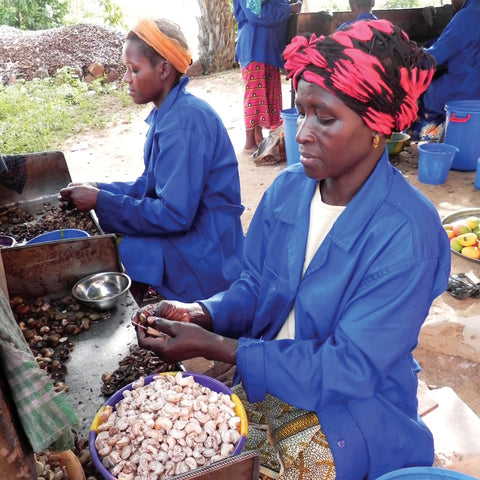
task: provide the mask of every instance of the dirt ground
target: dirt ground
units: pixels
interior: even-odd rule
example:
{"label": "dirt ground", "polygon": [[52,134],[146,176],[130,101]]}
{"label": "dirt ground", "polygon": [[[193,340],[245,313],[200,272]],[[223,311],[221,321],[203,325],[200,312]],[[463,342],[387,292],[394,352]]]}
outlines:
{"label": "dirt ground", "polygon": [[[480,367],[478,360],[480,349],[459,340],[461,325],[468,323],[479,326],[480,299],[457,300],[445,292],[434,302],[426,325],[445,324],[445,334],[442,338],[429,334],[422,335],[415,355],[424,369],[420,376],[431,388],[450,386],[480,417]],[[127,111],[123,122],[104,131],[91,132],[66,142],[63,148],[73,181],[104,180],[108,181],[130,179],[141,173],[143,165],[142,154],[146,126],[143,120],[148,112],[148,107],[133,107]],[[243,224],[246,231],[261,195],[286,164],[256,166],[252,158],[241,153],[244,140],[242,108],[243,88],[239,69],[235,69],[228,72],[212,76],[192,78],[188,88],[191,92],[208,101],[221,116],[229,132],[238,157],[244,207]],[[429,185],[419,182],[417,177],[418,155],[417,144],[412,144],[397,156],[390,159],[413,185],[421,190],[436,206],[441,217],[465,208],[480,207],[480,191],[474,188],[475,172],[450,171],[446,182],[442,185]],[[452,254],[452,271],[456,273],[467,273],[480,282],[480,262],[469,261]],[[284,91],[284,108],[290,108],[290,84],[285,81],[283,85]],[[470,339],[473,343],[476,335],[475,330]]]}

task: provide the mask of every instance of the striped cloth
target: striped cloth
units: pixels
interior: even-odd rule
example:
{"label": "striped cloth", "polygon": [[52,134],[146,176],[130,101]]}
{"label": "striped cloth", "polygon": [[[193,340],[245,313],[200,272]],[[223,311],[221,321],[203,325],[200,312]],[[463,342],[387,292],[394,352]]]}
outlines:
{"label": "striped cloth", "polygon": [[0,357],[21,423],[34,451],[38,453],[47,450],[60,451],[67,450],[73,447],[74,441],[73,427],[79,423],[65,393],[56,393],[53,384],[47,374],[39,367],[14,318],[7,300],[0,288]]}

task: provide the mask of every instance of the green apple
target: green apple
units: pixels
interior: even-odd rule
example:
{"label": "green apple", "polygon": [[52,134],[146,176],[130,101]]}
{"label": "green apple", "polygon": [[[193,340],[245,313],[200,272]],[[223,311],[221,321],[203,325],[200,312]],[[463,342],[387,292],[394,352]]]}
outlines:
{"label": "green apple", "polygon": [[461,251],[464,246],[459,242],[458,237],[455,237],[450,240],[450,242],[451,248],[457,252],[461,252]]}
{"label": "green apple", "polygon": [[480,227],[476,228],[473,232],[474,233],[477,235],[478,239],[480,239]]}
{"label": "green apple", "polygon": [[469,217],[465,219],[465,222],[472,231],[479,227],[480,222],[480,218],[476,216],[469,216]]}

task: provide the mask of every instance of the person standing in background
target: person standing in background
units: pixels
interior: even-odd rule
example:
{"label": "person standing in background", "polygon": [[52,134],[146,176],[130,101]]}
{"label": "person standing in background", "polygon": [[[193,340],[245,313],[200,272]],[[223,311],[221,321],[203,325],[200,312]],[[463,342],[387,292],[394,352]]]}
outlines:
{"label": "person standing in background", "polygon": [[[437,63],[436,75],[419,101],[419,118],[410,131],[413,140],[421,139],[442,127],[446,118],[445,106],[449,101],[468,100],[480,100],[480,0],[452,0],[452,4],[455,14],[436,41],[426,51],[434,57]],[[441,138],[441,132],[436,134]]]}
{"label": "person standing in background", "polygon": [[371,12],[375,4],[375,0],[350,0],[349,2],[352,13],[355,17],[353,21],[345,22],[338,27],[338,30],[341,30],[350,25],[354,22],[362,20],[375,20],[378,18]]}
{"label": "person standing in background", "polygon": [[238,35],[235,58],[240,63],[245,90],[244,99],[244,114],[246,134],[246,139],[243,151],[248,154],[254,154],[263,138],[262,129],[269,129],[281,125],[280,113],[282,109],[282,96],[280,70],[283,66],[282,54],[287,42],[287,24],[291,13],[300,13],[302,2],[298,1],[291,3],[287,0],[233,0],[234,14],[238,24]]}

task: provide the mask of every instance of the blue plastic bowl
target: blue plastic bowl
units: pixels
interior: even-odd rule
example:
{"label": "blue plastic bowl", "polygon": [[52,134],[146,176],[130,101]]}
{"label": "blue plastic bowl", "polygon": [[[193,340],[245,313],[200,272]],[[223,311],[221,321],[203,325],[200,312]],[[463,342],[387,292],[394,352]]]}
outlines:
{"label": "blue plastic bowl", "polygon": [[91,236],[85,231],[78,229],[59,229],[61,230],[56,230],[39,235],[30,240],[26,242],[27,245],[34,244],[42,243],[52,241],[56,241],[66,239],[73,239],[87,237]]}
{"label": "blue plastic bowl", "polygon": [[385,474],[377,478],[376,480],[475,480],[475,478],[465,474],[450,470],[434,467],[410,467],[393,471]]}

